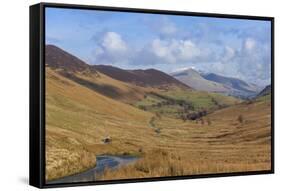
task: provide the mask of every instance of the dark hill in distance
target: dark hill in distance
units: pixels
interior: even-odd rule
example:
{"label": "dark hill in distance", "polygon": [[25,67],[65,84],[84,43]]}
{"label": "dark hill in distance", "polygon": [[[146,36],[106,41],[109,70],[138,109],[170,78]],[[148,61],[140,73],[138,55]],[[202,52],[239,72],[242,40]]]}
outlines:
{"label": "dark hill in distance", "polygon": [[93,65],[94,69],[114,79],[128,83],[133,83],[133,84],[146,87],[147,86],[155,87],[159,86],[174,85],[182,88],[186,88],[190,89],[190,87],[167,74],[158,70],[153,69],[139,70],[125,70],[115,67],[107,65]]}
{"label": "dark hill in distance", "polygon": [[207,73],[209,74],[201,74],[202,76],[203,77],[208,80],[222,84],[233,89],[245,92],[251,93],[255,93],[260,89],[256,86],[251,84],[249,84],[244,81],[237,78],[229,77],[227,77],[212,73]]}
{"label": "dark hill in distance", "polygon": [[265,87],[257,96],[258,97],[269,95],[271,92],[271,85],[269,85]]}

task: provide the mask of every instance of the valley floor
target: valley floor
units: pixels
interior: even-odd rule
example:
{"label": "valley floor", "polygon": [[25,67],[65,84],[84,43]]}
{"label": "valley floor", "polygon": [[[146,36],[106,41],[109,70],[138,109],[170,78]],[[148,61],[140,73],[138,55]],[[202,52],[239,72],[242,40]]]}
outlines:
{"label": "valley floor", "polygon": [[[105,173],[101,178],[106,179],[135,178],[169,176],[186,175],[237,172],[250,171],[271,170],[271,136],[270,101],[265,102],[245,103],[217,111],[205,117],[205,121],[209,120],[209,123],[200,124],[193,122],[182,123],[182,124],[170,121],[159,121],[158,125],[162,127],[161,133],[158,135],[159,139],[149,147],[144,149],[143,158],[136,163],[116,171],[110,171]],[[240,122],[238,119],[240,115]]]}

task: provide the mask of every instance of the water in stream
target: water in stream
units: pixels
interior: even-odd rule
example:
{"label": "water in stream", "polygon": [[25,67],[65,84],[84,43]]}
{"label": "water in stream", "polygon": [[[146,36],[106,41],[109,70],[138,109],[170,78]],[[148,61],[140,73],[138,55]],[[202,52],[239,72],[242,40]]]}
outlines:
{"label": "water in stream", "polygon": [[81,182],[92,181],[96,180],[96,175],[101,175],[104,171],[106,169],[110,169],[115,170],[123,166],[134,162],[139,159],[137,158],[139,157],[127,156],[119,156],[105,155],[101,155],[96,157],[97,162],[95,167],[88,170],[84,172],[68,176],[47,182],[47,184],[51,184],[68,183]]}

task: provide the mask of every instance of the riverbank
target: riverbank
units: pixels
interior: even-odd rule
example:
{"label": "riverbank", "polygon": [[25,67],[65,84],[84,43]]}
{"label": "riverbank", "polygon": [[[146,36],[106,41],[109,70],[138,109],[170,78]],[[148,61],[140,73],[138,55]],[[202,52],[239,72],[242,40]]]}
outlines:
{"label": "riverbank", "polygon": [[104,171],[107,170],[114,171],[121,167],[131,164],[135,162],[139,159],[138,157],[126,155],[122,156],[104,155],[100,155],[96,157],[96,165],[95,167],[81,173],[79,173],[61,178],[54,180],[49,181],[46,183],[51,184],[68,183],[79,182],[83,182],[92,181],[96,180],[98,176],[103,176]]}

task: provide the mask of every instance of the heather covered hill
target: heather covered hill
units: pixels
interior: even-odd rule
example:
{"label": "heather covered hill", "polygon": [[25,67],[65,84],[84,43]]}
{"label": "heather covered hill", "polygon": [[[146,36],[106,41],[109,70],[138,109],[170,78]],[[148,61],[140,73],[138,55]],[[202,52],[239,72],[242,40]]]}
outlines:
{"label": "heather covered hill", "polygon": [[84,62],[78,58],[61,49],[58,47],[51,45],[46,45],[46,67],[50,69],[60,75],[85,87],[108,97],[116,99],[127,103],[134,102],[141,99],[144,95],[146,90],[140,87],[135,86],[112,78],[104,74],[97,71],[90,65]]}
{"label": "heather covered hill", "polygon": [[56,46],[52,45],[46,45],[45,48],[45,58],[46,66],[55,69],[59,69],[64,71],[73,72],[83,72],[88,71],[94,73],[96,73],[96,71],[89,65],[80,59],[65,51]]}
{"label": "heather covered hill", "polygon": [[172,77],[160,71],[152,69],[148,70],[141,70],[129,71],[109,66],[96,66],[90,65],[69,53],[53,45],[46,45],[46,66],[63,76],[81,85],[106,96],[112,98],[128,103],[132,103],[141,100],[147,92],[156,91],[159,89],[172,89],[176,88],[185,89],[190,89],[190,88]]}
{"label": "heather covered hill", "polygon": [[129,83],[132,83],[139,86],[151,87],[172,86],[176,86],[182,88],[189,89],[189,86],[181,82],[169,75],[165,73],[155,69],[137,70],[124,70],[116,67],[105,65],[94,65],[93,67],[98,71],[118,80]]}

